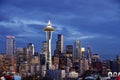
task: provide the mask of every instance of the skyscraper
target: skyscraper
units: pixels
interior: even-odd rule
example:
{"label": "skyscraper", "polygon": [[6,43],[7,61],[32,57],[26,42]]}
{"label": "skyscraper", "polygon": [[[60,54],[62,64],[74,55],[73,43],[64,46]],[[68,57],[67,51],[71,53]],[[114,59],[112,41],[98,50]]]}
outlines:
{"label": "skyscraper", "polygon": [[62,34],[58,34],[58,39],[56,43],[56,47],[58,51],[60,51],[62,54],[63,50],[63,35]]}
{"label": "skyscraper", "polygon": [[7,36],[6,39],[6,52],[7,56],[6,57],[9,62],[9,70],[12,71],[10,72],[15,71],[15,57],[14,59],[15,50],[16,46],[15,48],[15,37],[13,36]]}
{"label": "skyscraper", "polygon": [[81,42],[78,40],[76,40],[74,46],[73,61],[73,66],[78,73],[80,71],[79,66],[80,68],[80,61],[79,63],[81,56],[81,50],[80,52],[81,48]]}
{"label": "skyscraper", "polygon": [[60,54],[63,53],[63,35],[62,34],[58,34],[58,37],[56,43],[56,48],[54,52],[54,56],[59,57]]}
{"label": "skyscraper", "polygon": [[41,65],[41,69],[42,67],[41,72],[41,76],[44,77],[45,77],[46,71],[47,58],[47,54],[48,48],[47,41],[43,41],[42,44],[42,52],[40,60],[41,58],[41,63],[40,61]]}
{"label": "skyscraper", "polygon": [[47,53],[48,48],[47,41],[43,41],[42,44],[42,53],[46,55]]}
{"label": "skyscraper", "polygon": [[47,61],[47,69],[52,69],[52,62],[51,49],[51,44],[52,36],[52,32],[55,30],[52,26],[49,20],[47,27],[44,28],[44,30],[46,33],[47,42],[48,46],[48,50],[47,54],[48,52],[47,56],[48,54]]}
{"label": "skyscraper", "polygon": [[71,45],[67,45],[66,48],[66,52],[67,58],[68,58],[72,59],[73,55],[73,46]]}
{"label": "skyscraper", "polygon": [[6,39],[7,37],[6,44],[6,54],[15,54],[15,47],[16,49],[15,44],[15,37],[13,36],[7,36]]}
{"label": "skyscraper", "polygon": [[28,50],[30,55],[34,55],[34,44],[33,43],[29,43],[28,46]]}
{"label": "skyscraper", "polygon": [[81,48],[80,61],[80,74],[83,74],[85,70],[85,56],[84,58],[85,52],[85,48]]}
{"label": "skyscraper", "polygon": [[27,73],[31,70],[30,69],[29,67],[32,66],[28,63],[32,60],[29,60],[29,56],[28,55],[29,53],[28,48],[17,48],[16,51],[16,61],[17,65],[16,63],[17,68],[17,72],[21,73],[19,74],[21,75],[25,73]]}
{"label": "skyscraper", "polygon": [[80,59],[80,55],[81,43],[78,39],[77,41],[76,39],[74,49],[73,59],[76,59],[74,60],[79,59]]}
{"label": "skyscraper", "polygon": [[42,54],[43,54],[45,58],[46,59],[44,60],[46,65],[47,61],[46,63],[47,60],[47,55],[48,57],[47,53],[48,49],[47,41],[43,41],[42,44]]}
{"label": "skyscraper", "polygon": [[34,48],[34,44],[33,43],[29,43],[27,46],[27,48],[23,50],[26,52],[26,61],[28,66],[28,70],[32,73],[31,69],[32,65],[31,62],[32,64],[32,59],[34,54],[35,56]]}

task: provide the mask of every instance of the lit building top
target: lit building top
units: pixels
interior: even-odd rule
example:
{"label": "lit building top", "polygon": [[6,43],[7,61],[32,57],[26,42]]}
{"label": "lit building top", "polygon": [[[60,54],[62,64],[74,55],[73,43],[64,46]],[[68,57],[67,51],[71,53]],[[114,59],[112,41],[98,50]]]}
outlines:
{"label": "lit building top", "polygon": [[85,48],[82,47],[81,50],[81,52],[85,52]]}

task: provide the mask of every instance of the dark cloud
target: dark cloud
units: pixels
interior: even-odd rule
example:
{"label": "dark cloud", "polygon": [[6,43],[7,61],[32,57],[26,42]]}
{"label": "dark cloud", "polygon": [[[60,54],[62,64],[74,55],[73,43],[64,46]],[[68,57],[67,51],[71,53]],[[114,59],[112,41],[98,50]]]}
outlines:
{"label": "dark cloud", "polygon": [[3,26],[0,26],[0,32],[1,36],[14,35],[16,33],[14,32],[13,31],[11,28],[7,28]]}
{"label": "dark cloud", "polygon": [[6,0],[0,0],[0,5],[2,5],[5,1]]}
{"label": "dark cloud", "polygon": [[[95,52],[100,52],[107,53],[107,52],[112,54],[114,52],[118,53],[118,48],[115,52],[115,50],[111,51],[113,47],[118,47],[117,41],[119,44],[119,37],[120,31],[119,33],[120,17],[120,1],[118,0],[70,0],[53,0],[55,1],[47,0],[16,0],[18,1],[12,0],[1,0],[0,2],[0,24],[2,24],[1,22],[2,22],[6,23],[4,25],[0,25],[0,33],[2,37],[8,35],[16,35],[17,44],[18,46],[24,44],[24,45],[28,43],[29,42],[34,42],[36,46],[40,46],[36,43],[39,43],[45,40],[45,33],[43,29],[47,24],[47,20],[49,20],[50,19],[53,24],[54,27],[57,28],[53,35],[53,37],[54,43],[58,34],[61,33],[65,36],[64,39],[68,38],[67,37],[71,38],[72,37],[73,39],[72,31],[75,32],[80,32],[83,34],[78,33],[80,34],[75,36],[74,34],[75,39],[71,40],[71,42],[65,40],[65,44],[72,43],[74,43],[74,40],[78,38],[77,37],[86,35],[86,34],[93,35],[91,34],[102,35],[100,36],[96,36],[100,38],[98,39],[94,38],[90,39],[87,39],[82,43],[86,45],[89,43],[94,46],[93,47]],[[46,25],[42,24],[38,24],[30,22],[23,22],[26,21],[35,21],[46,22]],[[113,35],[116,42],[116,43],[111,44],[111,40],[113,40],[114,39],[106,39],[109,37],[113,37]],[[102,47],[105,46],[105,48]],[[101,38],[103,37],[104,39]]]}
{"label": "dark cloud", "polygon": [[101,34],[105,35],[103,34],[107,35],[119,37],[119,25],[120,25],[119,21],[111,21],[107,23],[103,23],[96,25],[92,24],[94,25],[91,25],[87,28],[86,29],[84,28],[87,32],[88,31],[95,33]]}
{"label": "dark cloud", "polygon": [[40,31],[44,29],[43,28],[47,25],[43,25],[33,24],[29,24],[26,26],[29,26],[31,28],[36,29],[36,31]]}
{"label": "dark cloud", "polygon": [[10,21],[10,17],[4,13],[0,13],[0,22],[3,21]]}

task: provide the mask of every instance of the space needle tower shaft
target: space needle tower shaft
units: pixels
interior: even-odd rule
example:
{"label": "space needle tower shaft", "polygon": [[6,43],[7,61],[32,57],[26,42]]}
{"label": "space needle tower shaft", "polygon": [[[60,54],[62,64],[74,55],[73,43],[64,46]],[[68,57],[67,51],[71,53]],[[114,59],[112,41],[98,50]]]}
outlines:
{"label": "space needle tower shaft", "polygon": [[52,69],[52,62],[51,49],[51,44],[52,36],[52,32],[56,30],[51,26],[51,24],[49,20],[47,27],[44,28],[44,30],[46,33],[47,43],[48,47],[47,56],[47,69]]}

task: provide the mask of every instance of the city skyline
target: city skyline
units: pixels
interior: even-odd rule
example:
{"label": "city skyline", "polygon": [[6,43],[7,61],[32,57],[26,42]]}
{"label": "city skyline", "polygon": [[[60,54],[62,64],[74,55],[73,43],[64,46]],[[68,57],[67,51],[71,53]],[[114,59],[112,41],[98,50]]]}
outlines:
{"label": "city skyline", "polygon": [[46,0],[47,1],[37,0],[25,0],[27,1],[21,0],[16,1],[14,0],[10,0],[12,1],[6,0],[7,1],[1,0],[0,3],[0,9],[1,7],[0,14],[0,43],[1,41],[0,48],[0,52],[5,52],[5,48],[6,36],[7,36],[11,35],[16,37],[16,43],[17,47],[26,47],[27,44],[31,42],[35,44],[35,47],[36,51],[40,51],[42,42],[46,40],[45,34],[43,30],[43,29],[47,24],[48,20],[51,20],[52,25],[56,28],[56,30],[53,34],[53,39],[52,43],[53,47],[53,51],[54,51],[58,33],[59,34],[63,34],[64,36],[64,45],[70,44],[74,45],[75,40],[80,40],[82,43],[82,47],[86,47],[90,45],[92,48],[92,52],[100,54],[102,57],[107,58],[115,58],[118,53],[119,55],[120,51],[120,47],[119,49],[120,43],[119,44],[120,38],[119,39],[120,30],[119,32],[120,18],[120,8],[119,6],[120,2],[117,0],[111,0],[107,1],[103,0],[91,1],[86,0],[76,1],[70,0],[62,1],[56,0],[52,1]]}

